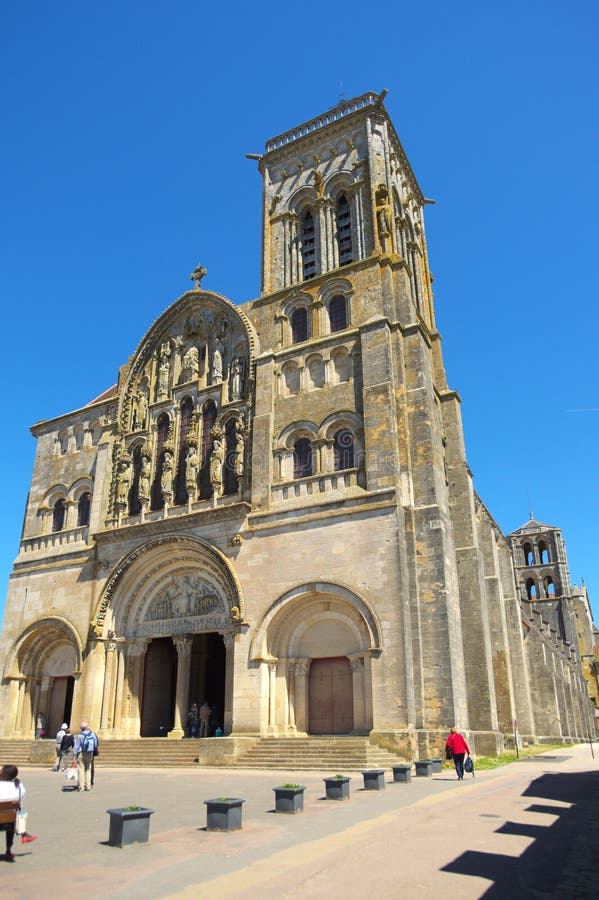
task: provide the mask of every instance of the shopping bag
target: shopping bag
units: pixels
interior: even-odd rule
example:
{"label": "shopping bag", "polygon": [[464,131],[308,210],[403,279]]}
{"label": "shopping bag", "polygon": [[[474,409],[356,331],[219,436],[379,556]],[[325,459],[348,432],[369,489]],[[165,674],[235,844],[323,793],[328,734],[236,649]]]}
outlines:
{"label": "shopping bag", "polygon": [[70,782],[72,786],[77,786],[78,782],[79,776],[78,766],[72,766],[67,770],[66,777],[67,782]]}
{"label": "shopping bag", "polygon": [[468,756],[464,763],[464,771],[467,773],[472,773],[474,776],[474,765],[472,760],[470,756]]}
{"label": "shopping bag", "polygon": [[28,813],[23,810],[18,810],[17,813],[15,823],[15,830],[16,834],[21,835],[26,833],[27,829],[27,821]]}

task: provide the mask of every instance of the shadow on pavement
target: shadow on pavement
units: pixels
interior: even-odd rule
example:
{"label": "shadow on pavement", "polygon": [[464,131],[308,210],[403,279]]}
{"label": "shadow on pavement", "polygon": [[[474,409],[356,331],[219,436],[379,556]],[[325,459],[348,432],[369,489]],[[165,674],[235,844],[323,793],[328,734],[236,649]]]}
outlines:
{"label": "shadow on pavement", "polygon": [[[546,773],[532,782],[522,796],[572,804],[568,807],[537,803],[527,807],[526,812],[548,814],[559,817],[551,824],[532,825],[528,823],[506,822],[495,831],[500,834],[521,835],[532,838],[534,842],[518,857],[486,852],[466,851],[441,870],[443,871],[486,878],[495,882],[482,896],[491,900],[522,897],[552,897],[562,874],[567,866],[571,851],[579,838],[585,834],[590,816],[599,799],[599,771],[576,773]],[[599,873],[595,873],[598,883],[597,897],[599,894]]]}

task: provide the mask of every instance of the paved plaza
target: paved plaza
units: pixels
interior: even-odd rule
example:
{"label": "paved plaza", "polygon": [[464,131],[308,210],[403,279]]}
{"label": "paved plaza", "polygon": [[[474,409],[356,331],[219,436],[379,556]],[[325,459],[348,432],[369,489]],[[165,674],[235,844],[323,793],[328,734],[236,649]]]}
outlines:
{"label": "paved plaza", "polygon": [[[0,861],[0,890],[3,898],[166,898],[326,898],[333,892],[349,898],[375,894],[378,898],[443,896],[453,898],[598,897],[599,760],[583,745],[556,751],[457,782],[452,769],[408,784],[394,784],[389,770],[384,792],[364,791],[361,773],[352,773],[350,801],[325,801],[322,777],[335,774],[199,768],[170,770],[101,768],[101,756],[92,793],[62,792],[63,777],[45,769],[21,769],[28,796],[30,831],[40,837],[32,844],[15,843],[15,864]],[[108,808],[135,804],[153,808],[149,843],[120,849],[108,845]],[[243,830],[230,834],[207,832],[204,800],[225,795],[245,798]],[[306,785],[304,813],[295,816],[275,814],[273,787],[290,781]]]}

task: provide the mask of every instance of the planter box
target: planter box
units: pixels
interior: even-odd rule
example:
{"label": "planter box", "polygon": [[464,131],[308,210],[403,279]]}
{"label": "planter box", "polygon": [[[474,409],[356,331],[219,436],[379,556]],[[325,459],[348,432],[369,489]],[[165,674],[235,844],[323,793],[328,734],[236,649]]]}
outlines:
{"label": "planter box", "polygon": [[207,831],[229,831],[240,830],[242,826],[242,806],[245,800],[236,798],[228,798],[226,799],[215,799],[204,801],[207,807]]}
{"label": "planter box", "polygon": [[304,795],[305,787],[301,786],[294,788],[283,787],[281,786],[273,789],[275,794],[275,811],[279,813],[296,814],[302,812],[304,807]]}
{"label": "planter box", "polygon": [[384,769],[374,769],[372,770],[364,770],[362,773],[364,780],[364,790],[383,790],[385,787],[384,775],[385,771]]}
{"label": "planter box", "polygon": [[432,773],[438,773],[442,772],[442,769],[444,760],[441,758],[431,758],[430,762],[432,763]]}
{"label": "planter box", "polygon": [[340,800],[349,799],[350,795],[350,783],[351,779],[348,775],[341,778],[330,777],[324,779],[325,784],[326,798],[328,800]]}
{"label": "planter box", "polygon": [[392,767],[393,774],[393,778],[394,782],[406,783],[411,782],[411,765],[396,765]]}
{"label": "planter box", "polygon": [[430,777],[432,774],[432,770],[433,764],[431,760],[424,760],[420,761],[415,761],[416,777]]}
{"label": "planter box", "polygon": [[132,844],[148,842],[149,836],[150,817],[154,811],[147,808],[141,808],[137,810],[129,810],[124,807],[106,810],[110,816],[109,833],[108,843],[113,846],[121,847]]}

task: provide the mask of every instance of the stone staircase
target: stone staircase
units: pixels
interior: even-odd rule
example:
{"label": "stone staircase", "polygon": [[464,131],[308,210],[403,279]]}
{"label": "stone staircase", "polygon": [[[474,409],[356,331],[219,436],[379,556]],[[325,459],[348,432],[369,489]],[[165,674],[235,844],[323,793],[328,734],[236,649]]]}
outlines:
{"label": "stone staircase", "polygon": [[406,761],[371,743],[367,737],[326,736],[322,737],[312,736],[304,738],[263,738],[238,756],[235,765],[241,768],[258,768],[296,770],[316,770],[333,774],[370,768],[388,768]]}
{"label": "stone staircase", "polygon": [[[371,743],[367,737],[324,736],[292,738],[219,738],[172,740],[167,738],[153,738],[114,740],[100,740],[99,766],[122,767],[148,767],[165,768],[193,766],[248,768],[294,770],[311,770],[333,774],[370,768],[388,768],[405,760]],[[25,767],[30,766],[51,767],[55,758],[54,740],[31,741],[27,740],[0,739],[0,761]]]}

